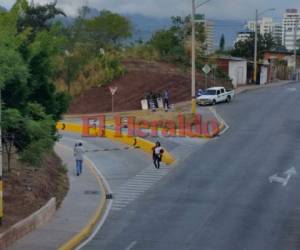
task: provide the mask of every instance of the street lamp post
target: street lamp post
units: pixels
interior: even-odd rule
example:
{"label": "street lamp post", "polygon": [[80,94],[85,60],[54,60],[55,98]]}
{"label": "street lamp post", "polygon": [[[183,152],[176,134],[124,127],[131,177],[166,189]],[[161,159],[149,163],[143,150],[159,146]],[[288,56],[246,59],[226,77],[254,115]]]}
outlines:
{"label": "street lamp post", "polygon": [[256,9],[255,16],[255,30],[254,53],[254,67],[253,76],[253,80],[256,84],[257,80],[257,70],[258,52],[258,20],[259,16],[269,11],[273,11],[276,9],[272,8],[270,9],[268,9],[259,13],[258,10],[259,9]]}
{"label": "street lamp post", "polygon": [[192,63],[191,80],[192,78],[191,85],[192,105],[192,113],[195,114],[196,112],[196,29],[196,20],[195,22],[196,9],[205,4],[209,2],[211,0],[208,0],[204,2],[197,5],[196,4],[196,0],[192,0],[192,14],[191,18],[192,28],[192,59],[191,65]]}
{"label": "street lamp post", "polygon": [[294,34],[294,75],[296,81],[297,79],[297,33],[299,25],[299,20],[297,20],[295,21]]}
{"label": "street lamp post", "polygon": [[257,48],[258,44],[257,46],[258,40],[258,11],[256,8],[255,19],[255,36],[254,53],[254,70],[253,75],[254,73],[253,78],[255,84],[257,81]]}
{"label": "street lamp post", "polygon": [[196,44],[195,37],[195,21],[196,5],[195,0],[192,0],[192,77],[192,84],[191,88],[192,94],[192,112],[193,114],[196,113],[196,96],[195,92],[196,92],[195,88],[196,76],[196,67],[195,63],[196,53],[196,49],[195,42]]}
{"label": "street lamp post", "polygon": [[[0,225],[2,225],[3,215],[3,160],[2,143],[2,129],[0,126]],[[2,101],[1,94],[2,96],[1,89],[0,88],[0,121],[2,121]]]}

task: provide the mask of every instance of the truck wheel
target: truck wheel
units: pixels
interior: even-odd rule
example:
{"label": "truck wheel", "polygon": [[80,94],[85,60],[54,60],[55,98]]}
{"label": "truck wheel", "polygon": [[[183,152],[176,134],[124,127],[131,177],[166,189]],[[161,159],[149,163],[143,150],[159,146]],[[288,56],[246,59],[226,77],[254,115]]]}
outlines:
{"label": "truck wheel", "polygon": [[229,103],[231,100],[231,96],[227,96],[226,102]]}
{"label": "truck wheel", "polygon": [[213,100],[212,104],[213,106],[216,105],[216,100]]}

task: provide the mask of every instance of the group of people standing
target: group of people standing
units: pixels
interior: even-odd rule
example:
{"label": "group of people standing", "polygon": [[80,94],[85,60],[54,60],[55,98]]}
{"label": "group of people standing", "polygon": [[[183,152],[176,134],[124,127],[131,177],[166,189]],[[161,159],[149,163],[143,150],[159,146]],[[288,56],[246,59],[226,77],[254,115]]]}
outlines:
{"label": "group of people standing", "polygon": [[164,110],[167,112],[170,108],[169,96],[169,92],[168,90],[164,90],[161,96],[161,94],[153,94],[151,91],[146,97],[146,98],[148,102],[148,107],[149,107],[153,110],[151,111],[156,111],[157,108],[159,108],[158,99],[159,98],[161,98],[163,103]]}

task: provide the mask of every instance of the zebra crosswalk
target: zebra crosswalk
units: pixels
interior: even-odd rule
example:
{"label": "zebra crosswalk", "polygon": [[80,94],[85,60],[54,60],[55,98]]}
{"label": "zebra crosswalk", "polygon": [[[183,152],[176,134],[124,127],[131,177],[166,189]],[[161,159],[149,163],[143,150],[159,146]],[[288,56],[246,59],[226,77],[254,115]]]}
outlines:
{"label": "zebra crosswalk", "polygon": [[[160,169],[155,169],[153,165],[148,166],[134,177],[130,179],[124,184],[120,187],[115,190],[114,195],[113,201],[112,208],[113,211],[120,211],[134,201],[144,193],[150,189],[165,176],[176,166],[176,162],[175,165],[169,166],[162,165]],[[175,148],[171,153],[177,157],[182,160],[186,159],[189,155],[193,153],[195,149],[192,145],[186,144],[188,145],[182,145]],[[199,143],[203,144],[207,141],[203,140]]]}
{"label": "zebra crosswalk", "polygon": [[171,171],[172,167],[168,166],[163,166],[162,165],[160,169],[156,169],[151,165],[131,179],[117,190],[114,195],[114,202],[113,200],[112,210],[116,211],[120,211],[139,197],[145,192],[151,188],[156,183]]}

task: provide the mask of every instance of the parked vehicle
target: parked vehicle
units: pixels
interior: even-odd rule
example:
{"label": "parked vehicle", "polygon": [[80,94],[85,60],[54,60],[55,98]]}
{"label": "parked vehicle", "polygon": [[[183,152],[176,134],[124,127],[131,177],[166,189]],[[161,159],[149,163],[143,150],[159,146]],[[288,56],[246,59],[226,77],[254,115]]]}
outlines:
{"label": "parked vehicle", "polygon": [[210,88],[206,89],[204,93],[196,99],[198,105],[214,105],[221,102],[228,102],[228,103],[233,99],[234,95],[234,90],[228,91],[223,87],[212,87],[214,88]]}
{"label": "parked vehicle", "polygon": [[203,89],[198,89],[197,93],[197,97],[199,97],[204,94],[205,91],[201,90]]}

